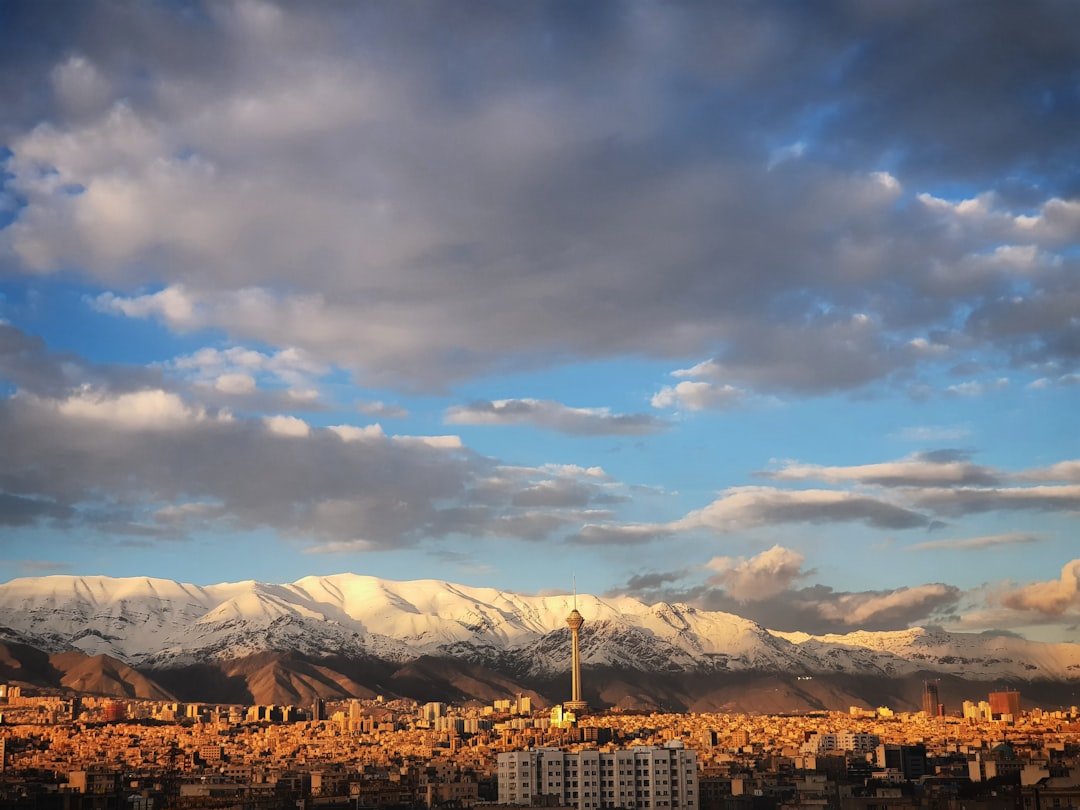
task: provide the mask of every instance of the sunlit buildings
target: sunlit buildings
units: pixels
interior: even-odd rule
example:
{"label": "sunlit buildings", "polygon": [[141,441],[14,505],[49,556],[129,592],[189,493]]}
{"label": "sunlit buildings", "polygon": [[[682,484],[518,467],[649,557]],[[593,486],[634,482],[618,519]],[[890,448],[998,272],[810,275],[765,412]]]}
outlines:
{"label": "sunlit buildings", "polygon": [[990,692],[988,699],[991,714],[996,718],[1003,718],[1012,719],[1020,717],[1020,693],[1017,691]]}
{"label": "sunlit buildings", "polygon": [[629,749],[610,751],[586,750],[573,753],[554,748],[538,748],[526,751],[499,753],[498,758],[498,792],[499,804],[565,806],[583,809],[590,808],[696,808],[698,804],[697,754],[676,740],[662,746],[635,746]]}

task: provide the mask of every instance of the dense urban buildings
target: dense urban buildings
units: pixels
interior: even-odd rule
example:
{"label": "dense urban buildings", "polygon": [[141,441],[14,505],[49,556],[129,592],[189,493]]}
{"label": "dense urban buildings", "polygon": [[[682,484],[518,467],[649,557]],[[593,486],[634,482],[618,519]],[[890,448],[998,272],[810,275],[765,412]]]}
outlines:
{"label": "dense urban buildings", "polygon": [[540,709],[528,695],[509,696],[486,705],[382,700],[315,702],[308,707],[183,704],[55,694],[28,695],[12,686],[1,701],[0,748],[5,769],[0,779],[0,806],[48,808],[289,807],[465,808],[482,803],[646,810],[771,810],[805,806],[823,810],[902,810],[919,807],[964,810],[1047,810],[1080,804],[1080,714],[1075,707],[1060,712],[1030,709],[1014,714],[976,711],[939,716],[878,707],[788,716],[607,711],[576,715],[563,705]]}

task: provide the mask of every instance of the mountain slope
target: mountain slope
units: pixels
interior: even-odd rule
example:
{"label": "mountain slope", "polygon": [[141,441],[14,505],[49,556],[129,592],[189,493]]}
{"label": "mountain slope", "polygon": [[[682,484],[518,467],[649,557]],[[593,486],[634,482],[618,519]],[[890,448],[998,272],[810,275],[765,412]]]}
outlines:
{"label": "mountain slope", "polygon": [[[92,655],[106,655],[150,672],[244,660],[268,651],[290,652],[311,661],[331,657],[338,661],[378,662],[395,669],[424,657],[452,659],[504,674],[518,682],[551,680],[568,669],[571,637],[564,620],[575,603],[570,596],[529,596],[430,580],[399,583],[350,573],[279,585],[249,581],[203,587],[156,579],[58,576],[20,579],[0,585],[0,626],[7,638],[55,653],[76,650]],[[587,620],[582,632],[582,662],[588,668],[640,673],[773,673],[908,678],[922,672],[991,681],[1080,680],[1080,645],[1035,643],[1009,636],[954,634],[917,628],[889,633],[856,632],[839,637],[773,632],[738,616],[675,604],[648,605],[624,596],[608,599],[578,595],[576,605]],[[257,691],[293,702],[317,693],[356,690],[363,681],[346,678],[333,688],[334,674],[292,671],[263,673]],[[233,688],[248,691],[254,675],[244,672],[242,688],[235,679]]]}

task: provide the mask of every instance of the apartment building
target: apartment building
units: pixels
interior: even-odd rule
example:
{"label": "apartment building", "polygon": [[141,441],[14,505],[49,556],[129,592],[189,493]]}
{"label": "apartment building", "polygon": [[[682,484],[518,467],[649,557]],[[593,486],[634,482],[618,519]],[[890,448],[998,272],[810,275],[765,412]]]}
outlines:
{"label": "apartment building", "polygon": [[595,808],[637,808],[652,810],[669,810],[698,808],[697,756],[695,751],[685,749],[681,741],[675,740],[661,746],[635,746],[628,749],[607,751],[587,750],[573,753],[554,748],[537,748],[526,751],[499,753],[498,758],[498,792],[500,805],[559,805],[591,810]]}

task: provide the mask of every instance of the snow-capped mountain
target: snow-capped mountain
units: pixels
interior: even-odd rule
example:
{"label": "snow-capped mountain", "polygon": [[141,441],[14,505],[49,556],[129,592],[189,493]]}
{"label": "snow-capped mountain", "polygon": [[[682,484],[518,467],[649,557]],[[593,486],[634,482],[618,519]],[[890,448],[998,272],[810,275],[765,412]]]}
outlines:
{"label": "snow-capped mountain", "polygon": [[[58,576],[19,579],[0,585],[0,624],[8,638],[52,652],[78,650],[91,655],[105,654],[140,668],[163,669],[242,658],[263,651],[292,651],[311,656],[339,656],[402,663],[424,656],[451,657],[524,676],[549,677],[568,669],[570,637],[565,618],[575,604],[572,596],[529,596],[432,580],[397,582],[349,573],[279,585],[248,581],[203,587],[159,579]],[[586,622],[582,635],[583,664],[649,672],[772,672],[900,677],[927,671],[980,680],[1072,680],[1080,678],[1080,645],[1036,643],[1012,637],[945,633],[920,629],[821,636],[771,631],[738,616],[675,604],[645,604],[628,597],[605,599],[580,594],[575,601]]]}

